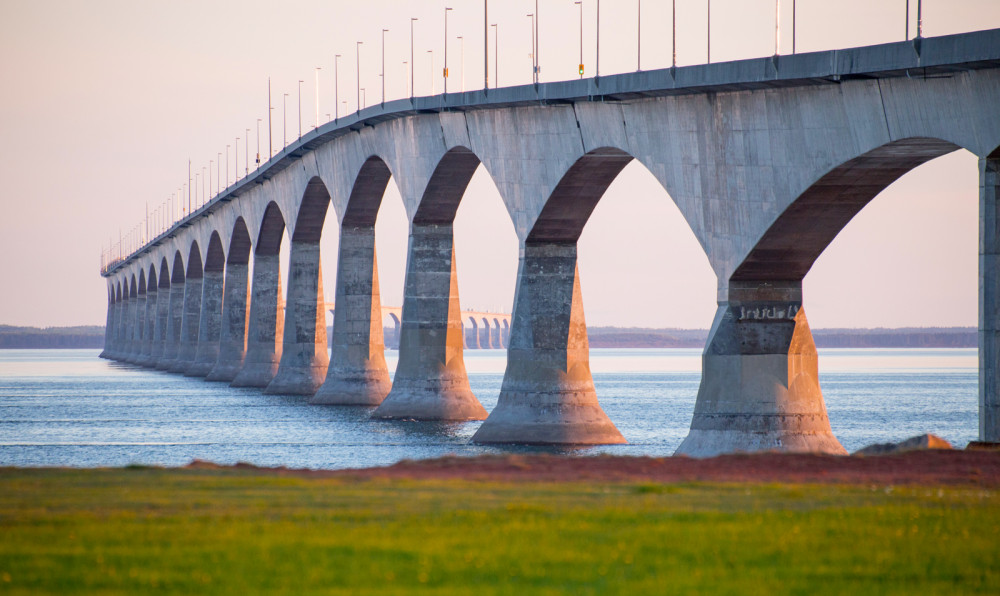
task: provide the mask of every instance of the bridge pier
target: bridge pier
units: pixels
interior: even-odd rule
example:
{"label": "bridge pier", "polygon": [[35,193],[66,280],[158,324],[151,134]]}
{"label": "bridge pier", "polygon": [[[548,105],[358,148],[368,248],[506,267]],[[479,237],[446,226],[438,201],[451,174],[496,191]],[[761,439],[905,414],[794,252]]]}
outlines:
{"label": "bridge pier", "polygon": [[152,348],[157,306],[158,293],[155,289],[155,280],[151,280],[150,283],[154,288],[152,292],[147,290],[146,299],[143,334],[140,353],[137,364],[146,367],[152,366]]}
{"label": "bridge pier", "polygon": [[326,379],[329,362],[327,343],[325,305],[319,242],[293,242],[290,251],[289,285],[284,320],[283,345],[278,372],[266,388],[264,393],[313,396]]}
{"label": "bridge pier", "polygon": [[195,354],[192,364],[188,367],[184,374],[191,377],[206,377],[216,364],[219,356],[223,285],[224,281],[224,274],[222,270],[209,270],[207,264],[202,279],[202,292],[200,316]]}
{"label": "bridge pier", "polygon": [[203,278],[200,270],[193,273],[189,271],[185,281],[185,289],[183,303],[183,309],[177,357],[168,372],[185,373],[194,362],[198,344],[198,337],[201,314],[203,283]]}
{"label": "bridge pier", "polygon": [[325,381],[309,402],[316,404],[377,406],[384,400],[391,387],[391,380],[386,366],[374,231],[374,226],[354,226],[345,224],[341,226],[335,294],[335,305],[331,357]]}
{"label": "bridge pier", "polygon": [[415,224],[411,226],[400,335],[399,359],[389,394],[372,416],[380,418],[408,418],[426,420],[483,420],[487,413],[470,389],[464,362],[461,317],[454,252],[452,224]]}
{"label": "bridge pier", "polygon": [[281,302],[282,298],[279,255],[275,249],[274,254],[255,254],[247,349],[243,367],[230,384],[235,387],[250,387],[265,388],[276,375],[282,352],[281,338],[283,331],[284,318],[281,312]]}
{"label": "bridge pier", "polygon": [[831,431],[819,382],[817,352],[802,304],[801,281],[753,282],[730,282],[728,301],[719,305],[703,355],[703,371],[690,431],[675,454],[705,457],[731,452],[771,450],[847,454]]}
{"label": "bridge pier", "polygon": [[979,437],[981,441],[1000,442],[1000,149],[993,156],[979,159],[980,193],[979,318],[979,412],[980,428]]}
{"label": "bridge pier", "polygon": [[102,355],[107,359],[112,360],[116,360],[117,342],[117,337],[119,330],[119,311],[120,301],[115,297],[109,307],[109,327],[106,331],[105,349]]}
{"label": "bridge pier", "polygon": [[476,443],[571,444],[610,444],[627,442],[599,405],[589,367],[589,350],[577,264],[577,244],[525,243],[520,260],[506,371],[497,405],[473,437]]}
{"label": "bridge pier", "polygon": [[480,349],[478,326],[474,318],[470,317],[470,327],[465,330],[466,340],[466,347],[470,349]]}
{"label": "bridge pier", "polygon": [[99,358],[108,359],[111,345],[110,338],[113,331],[113,320],[114,304],[113,300],[109,299],[107,307],[104,344],[101,353],[99,354]]}
{"label": "bridge pier", "polygon": [[248,312],[247,314],[249,263],[238,263],[230,261],[226,264],[219,342],[219,356],[214,366],[205,378],[210,381],[232,382],[243,367],[246,351]]}
{"label": "bridge pier", "polygon": [[145,292],[138,292],[133,299],[132,325],[131,325],[129,349],[125,361],[131,364],[136,364],[138,360],[141,347],[142,335],[144,322],[145,298]]}
{"label": "bridge pier", "polygon": [[177,279],[180,275],[175,275],[170,286],[167,323],[166,332],[164,340],[164,350],[162,359],[157,363],[157,369],[169,371],[177,361],[184,307],[185,282],[181,279]]}
{"label": "bridge pier", "polygon": [[152,338],[151,354],[149,366],[156,368],[164,355],[165,341],[167,330],[167,322],[169,315],[170,288],[169,283],[160,283],[157,292],[156,315]]}
{"label": "bridge pier", "polygon": [[490,340],[490,335],[489,326],[486,320],[482,318],[480,318],[476,325],[481,325],[478,329],[478,341],[480,349],[491,349]]}

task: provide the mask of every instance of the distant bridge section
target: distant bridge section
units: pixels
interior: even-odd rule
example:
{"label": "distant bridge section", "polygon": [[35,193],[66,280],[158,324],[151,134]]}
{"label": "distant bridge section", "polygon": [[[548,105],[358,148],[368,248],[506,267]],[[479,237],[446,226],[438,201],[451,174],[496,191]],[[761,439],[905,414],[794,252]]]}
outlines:
{"label": "distant bridge section", "polygon": [[[503,349],[508,346],[511,320],[511,314],[482,311],[462,311],[460,320],[463,328],[464,348],[469,349]],[[390,319],[393,323],[393,333],[384,339],[386,347],[399,350],[400,329],[402,318],[402,307],[386,306],[381,306],[382,320]],[[326,303],[326,310],[334,314],[334,303]]]}

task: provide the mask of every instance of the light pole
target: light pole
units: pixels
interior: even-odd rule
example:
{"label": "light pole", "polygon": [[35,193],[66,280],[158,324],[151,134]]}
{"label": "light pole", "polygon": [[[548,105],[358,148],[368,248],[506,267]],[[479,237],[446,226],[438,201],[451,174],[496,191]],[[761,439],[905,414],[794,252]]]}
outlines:
{"label": "light pole", "polygon": [[540,19],[540,13],[538,4],[538,0],[535,0],[535,9],[534,13],[535,15],[533,32],[535,45],[535,63],[534,67],[535,73],[535,82],[538,83],[540,78],[540,63],[539,59],[540,49],[540,40],[538,35]]}
{"label": "light pole", "polygon": [[[221,193],[221,152],[218,152],[218,158],[216,163],[217,169],[217,195]],[[228,159],[228,145],[227,147],[227,161]]]}
{"label": "light pole", "polygon": [[414,27],[413,23],[419,19],[414,18],[410,17],[411,31],[411,47],[410,70],[410,96],[412,100],[415,93],[414,84],[415,81],[414,76],[414,67],[415,63],[414,58],[414,38],[413,31]]}
{"label": "light pole", "polygon": [[494,88],[499,88],[498,63],[498,24],[490,24],[494,29],[495,48],[494,53],[495,64],[494,67],[495,71],[494,84]]}
{"label": "light pole", "polygon": [[534,25],[534,13],[530,13],[526,15],[530,20],[531,45],[531,52],[530,56],[532,61],[532,80],[533,84],[537,82],[537,78],[535,60],[535,48]]}
{"label": "light pole", "polygon": [[[229,185],[229,153],[230,145],[227,145],[226,148],[227,149],[226,154],[226,160],[227,166],[226,170],[227,176],[227,182],[226,186],[228,189]],[[238,143],[239,138],[236,138],[236,142]]]}
{"label": "light pole", "polygon": [[434,72],[435,68],[434,65],[433,50],[427,50],[427,53],[430,54],[430,64],[431,68],[430,72],[431,76],[430,78],[431,86],[431,95],[434,95],[436,92],[436,77],[434,76]]}
{"label": "light pole", "polygon": [[249,135],[250,129],[246,129],[245,139],[244,137],[245,143],[245,175],[248,175],[249,171]]}
{"label": "light pole", "polygon": [[361,41],[356,41],[356,67],[357,89],[357,99],[356,97],[359,112],[361,108],[361,103],[360,96],[361,92],[360,89],[360,46],[364,43]]}
{"label": "light pole", "polygon": [[637,0],[637,71],[641,71],[641,0]]}
{"label": "light pole", "polygon": [[[273,155],[272,130],[272,114],[273,108],[271,104],[271,89],[270,78],[268,78],[268,120],[269,160]],[[259,146],[258,149],[258,166],[260,162],[259,159]]]}
{"label": "light pole", "polygon": [[443,76],[444,82],[443,93],[447,95],[448,69],[448,58],[447,29],[448,13],[453,9],[446,6],[444,16],[444,59]]}
{"label": "light pole", "polygon": [[774,55],[777,56],[779,55],[780,42],[780,0],[775,0],[776,7],[775,14],[775,48]]}
{"label": "light pole", "polygon": [[579,61],[578,70],[580,79],[582,79],[584,74],[583,51],[583,2],[580,0],[573,3],[580,7],[579,16],[579,28],[580,32],[579,39]]}
{"label": "light pole", "polygon": [[796,52],[796,0],[792,0],[792,4],[793,8],[792,13],[792,54],[794,55]]}
{"label": "light pole", "polygon": [[287,101],[288,93],[284,93],[283,96],[283,147],[287,146]]}
{"label": "light pole", "polygon": [[600,46],[600,0],[597,0],[596,13],[596,34],[595,79],[599,77],[599,68]]}
{"label": "light pole", "polygon": [[460,58],[461,78],[461,91],[464,92],[465,90],[464,65],[464,36],[457,36],[457,39],[461,40]]}
{"label": "light pole", "polygon": [[256,137],[257,145],[256,158],[255,163],[257,168],[259,168],[261,162],[260,155],[260,126],[263,119],[257,118],[257,132]]}
{"label": "light pole", "polygon": [[382,29],[382,58],[381,62],[382,66],[381,76],[382,96],[381,103],[384,107],[385,93],[385,33],[389,31],[388,29]]}
{"label": "light pole", "polygon": [[710,64],[711,63],[710,48],[710,33],[711,11],[710,9],[711,5],[711,0],[707,0],[707,63]]}
{"label": "light pole", "polygon": [[922,0],[917,0],[917,37],[918,39],[922,38]]}
{"label": "light pole", "polygon": [[339,119],[339,66],[338,62],[341,55],[336,53],[335,58],[335,106],[334,119],[335,121]]}
{"label": "light pole", "polygon": [[[235,142],[233,146],[234,151],[233,152],[233,164],[234,182],[239,181],[238,166],[238,142],[240,139],[240,137],[235,137]],[[227,187],[228,185],[228,155],[227,157]]]}
{"label": "light pole", "polygon": [[314,87],[315,93],[315,99],[314,103],[315,113],[315,123],[316,123],[314,128],[318,128],[320,122],[319,89],[319,76],[321,67],[315,67],[315,83]]}
{"label": "light pole", "polygon": [[484,0],[484,90],[489,89],[488,66],[488,0]]}
{"label": "light pole", "polygon": [[301,111],[302,107],[301,96],[301,89],[303,82],[302,80],[298,80],[298,136],[301,140],[302,132],[302,128]]}
{"label": "light pole", "polygon": [[672,0],[672,67],[676,68],[677,57],[676,46],[676,0]]}

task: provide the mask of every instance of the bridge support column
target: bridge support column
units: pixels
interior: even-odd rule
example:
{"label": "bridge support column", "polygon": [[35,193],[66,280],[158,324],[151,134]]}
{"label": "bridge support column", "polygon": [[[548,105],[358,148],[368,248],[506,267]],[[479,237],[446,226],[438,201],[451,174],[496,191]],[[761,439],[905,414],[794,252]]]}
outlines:
{"label": "bridge support column", "polygon": [[288,284],[288,299],[286,303],[282,354],[277,374],[267,387],[264,393],[313,396],[326,379],[329,362],[327,343],[325,305],[319,242],[293,242],[290,251],[290,264]]}
{"label": "bridge support column", "polygon": [[703,355],[703,372],[690,431],[675,453],[703,458],[729,452],[770,450],[847,454],[832,433],[819,383],[817,353],[802,304],[801,282],[741,282],[730,282],[728,301],[719,305]]}
{"label": "bridge support column", "polygon": [[473,441],[479,443],[578,444],[610,444],[627,442],[599,405],[589,367],[589,348],[577,267],[577,249],[575,244],[525,244],[520,260],[506,371],[497,405],[474,436]]}
{"label": "bridge support column", "polygon": [[470,389],[464,362],[461,317],[453,241],[453,226],[449,224],[412,224],[410,234],[400,336],[399,358],[390,393],[372,416],[382,418],[408,418],[426,420],[483,420],[488,414]]}
{"label": "bridge support column", "polygon": [[185,289],[183,301],[183,310],[177,358],[170,370],[175,373],[185,373],[194,362],[198,344],[198,335],[201,315],[203,278],[188,275],[185,281]]}
{"label": "bridge support column", "polygon": [[114,303],[109,300],[107,308],[106,319],[104,344],[101,353],[99,354],[99,358],[108,359],[111,346],[111,342],[110,339],[113,332],[113,323]]}
{"label": "bridge support column", "polygon": [[104,357],[110,360],[114,360],[116,358],[119,317],[119,310],[120,302],[116,301],[109,305],[108,329],[106,331],[106,337],[104,353]]}
{"label": "bridge support column", "polygon": [[116,331],[117,335],[115,343],[114,360],[122,362],[127,351],[127,341],[129,324],[130,302],[129,298],[123,298],[119,303],[118,325]]}
{"label": "bridge support column", "polygon": [[483,325],[478,328],[479,338],[479,347],[482,349],[491,349],[489,326],[481,317],[477,324]]}
{"label": "bridge support column", "polygon": [[224,277],[223,271],[212,271],[206,269],[203,274],[200,316],[196,349],[194,359],[192,363],[185,372],[185,376],[198,377],[205,377],[215,366],[219,356],[220,346],[220,334],[222,311],[222,300]]}
{"label": "bridge support column", "polygon": [[156,315],[155,323],[153,329],[151,355],[149,366],[154,367],[158,367],[159,362],[164,358],[165,341],[167,332],[167,323],[169,316],[170,288],[161,286],[157,290]]}
{"label": "bridge support column", "polygon": [[176,280],[171,282],[169,296],[168,313],[163,356],[156,368],[162,370],[170,370],[176,362],[178,355],[184,308],[185,282]]}
{"label": "bridge support column", "polygon": [[209,381],[231,382],[242,369],[246,352],[248,287],[248,276],[249,268],[247,263],[231,263],[226,264],[221,325],[219,341],[219,356],[214,366],[205,378]]}
{"label": "bridge support column", "polygon": [[979,395],[980,441],[1000,442],[1000,155],[979,159],[980,184],[979,331],[978,336],[979,358]]}
{"label": "bridge support column", "polygon": [[465,330],[466,336],[466,346],[470,349],[480,349],[478,326],[474,319],[470,324],[471,326]]}
{"label": "bridge support column", "polygon": [[282,339],[284,318],[281,307],[282,294],[281,287],[279,254],[267,255],[255,254],[254,269],[246,356],[243,367],[231,383],[233,387],[252,387],[265,388],[276,375],[282,352]]}
{"label": "bridge support column", "polygon": [[149,367],[153,365],[152,354],[153,337],[157,310],[158,292],[154,291],[146,293],[145,308],[144,325],[140,356],[137,362],[140,366]]}
{"label": "bridge support column", "polygon": [[390,391],[391,383],[386,364],[375,245],[374,226],[350,227],[341,226],[338,257],[333,332],[330,363],[325,381],[310,401],[314,404],[378,406]]}
{"label": "bridge support column", "polygon": [[144,324],[145,306],[145,293],[143,292],[138,294],[133,300],[134,305],[132,315],[132,322],[129,347],[128,353],[126,357],[126,362],[133,364],[137,363],[140,356]]}

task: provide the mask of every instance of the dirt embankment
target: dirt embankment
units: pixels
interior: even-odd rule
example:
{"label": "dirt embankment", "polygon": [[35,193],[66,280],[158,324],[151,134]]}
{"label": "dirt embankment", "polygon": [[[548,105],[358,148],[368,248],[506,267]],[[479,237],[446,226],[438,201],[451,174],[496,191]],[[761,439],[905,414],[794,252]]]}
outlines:
{"label": "dirt embankment", "polygon": [[[1000,452],[980,450],[923,450],[890,455],[868,456],[837,456],[771,453],[725,455],[711,458],[666,457],[662,458],[609,456],[517,455],[442,458],[402,462],[387,467],[347,470],[294,470],[283,468],[258,468],[245,464],[237,464],[236,468],[318,477],[441,479],[511,482],[527,481],[536,482],[708,482],[881,484],[1000,486]],[[223,468],[211,463],[194,461],[189,468]]]}

